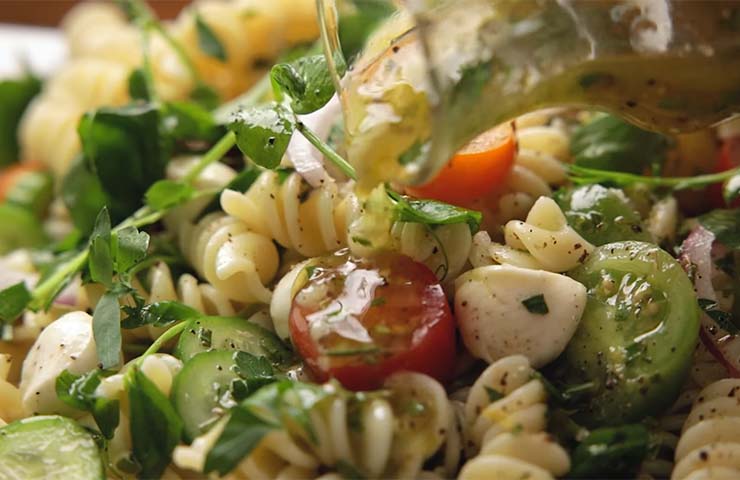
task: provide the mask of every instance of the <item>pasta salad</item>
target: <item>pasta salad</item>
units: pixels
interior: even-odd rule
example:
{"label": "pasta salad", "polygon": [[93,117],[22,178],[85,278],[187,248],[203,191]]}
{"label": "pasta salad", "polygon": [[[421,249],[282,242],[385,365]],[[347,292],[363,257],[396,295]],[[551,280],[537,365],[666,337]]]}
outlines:
{"label": "pasta salad", "polygon": [[[43,81],[29,74],[0,83],[0,479],[205,478],[252,479],[320,478],[517,479],[587,478],[698,479],[740,477],[740,277],[740,124],[737,119],[692,134],[670,135],[643,130],[614,115],[567,107],[533,111],[484,133],[457,152],[431,182],[409,187],[393,181],[358,190],[356,169],[346,143],[341,104],[320,41],[314,0],[199,0],[170,22],[160,21],[141,0],[123,0],[117,3],[85,2],[72,9],[61,24],[71,52],[69,62]],[[364,45],[383,40],[373,29],[394,11],[389,3],[355,1],[338,9],[347,68]]]}

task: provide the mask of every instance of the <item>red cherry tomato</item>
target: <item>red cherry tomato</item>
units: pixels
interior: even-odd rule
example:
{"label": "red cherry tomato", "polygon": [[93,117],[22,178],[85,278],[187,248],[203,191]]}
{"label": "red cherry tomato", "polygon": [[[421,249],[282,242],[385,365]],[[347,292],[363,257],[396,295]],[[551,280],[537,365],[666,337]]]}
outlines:
{"label": "red cherry tomato", "polygon": [[[740,137],[735,137],[724,141],[720,150],[717,162],[714,169],[715,172],[721,172],[735,168],[740,166]],[[723,184],[715,184],[710,186],[709,194],[710,203],[713,208],[726,208],[727,206],[722,196]],[[740,206],[740,200],[736,200],[730,206],[734,208]]]}
{"label": "red cherry tomato", "polygon": [[394,372],[406,370],[424,373],[444,382],[451,378],[455,354],[455,324],[445,295],[434,273],[424,265],[400,254],[385,254],[372,259],[358,259],[340,254],[325,259],[309,269],[310,277],[296,295],[292,305],[289,325],[293,342],[311,374],[320,382],[332,377],[338,379],[345,387],[354,390],[369,390],[381,387],[385,378]]}

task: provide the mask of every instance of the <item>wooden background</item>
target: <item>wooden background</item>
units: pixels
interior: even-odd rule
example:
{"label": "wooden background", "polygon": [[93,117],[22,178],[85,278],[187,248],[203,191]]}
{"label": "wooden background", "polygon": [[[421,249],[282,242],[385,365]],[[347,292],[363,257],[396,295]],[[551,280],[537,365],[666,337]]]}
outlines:
{"label": "wooden background", "polygon": [[[56,26],[65,13],[78,1],[72,0],[0,0],[0,23],[19,23],[48,26]],[[148,2],[155,10],[161,18],[173,18],[189,0],[149,0]]]}

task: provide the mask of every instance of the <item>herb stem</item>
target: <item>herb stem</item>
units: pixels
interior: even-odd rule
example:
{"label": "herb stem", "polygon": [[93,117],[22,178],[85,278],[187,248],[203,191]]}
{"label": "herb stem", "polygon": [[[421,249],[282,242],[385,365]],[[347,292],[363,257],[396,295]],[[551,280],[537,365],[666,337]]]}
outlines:
{"label": "herb stem", "polygon": [[740,174],[740,167],[722,172],[701,175],[690,177],[660,177],[646,176],[627,173],[586,168],[571,164],[568,168],[570,172],[572,180],[576,183],[587,183],[610,182],[623,186],[640,183],[656,187],[669,187],[675,190],[680,190],[694,188],[700,188],[712,184],[722,182],[736,175]]}
{"label": "herb stem", "polygon": [[51,275],[35,287],[31,295],[31,300],[29,307],[36,311],[44,307],[45,299],[51,297],[54,293],[65,280],[69,276],[73,275],[83,267],[88,259],[90,249],[86,248],[58,269]]}
{"label": "herb stem", "polygon": [[315,147],[328,159],[335,165],[348,177],[353,180],[357,180],[356,172],[353,166],[338,154],[327,144],[323,141],[311,130],[302,122],[296,121],[296,129]]}
{"label": "herb stem", "polygon": [[182,181],[191,184],[207,166],[221,159],[236,143],[236,135],[233,131],[229,131],[207,152],[203,155],[199,161],[187,174]]}
{"label": "herb stem", "polygon": [[144,352],[136,361],[137,366],[141,366],[142,363],[146,356],[156,353],[165,343],[174,338],[184,331],[190,324],[190,321],[186,320],[171,327],[160,335]]}

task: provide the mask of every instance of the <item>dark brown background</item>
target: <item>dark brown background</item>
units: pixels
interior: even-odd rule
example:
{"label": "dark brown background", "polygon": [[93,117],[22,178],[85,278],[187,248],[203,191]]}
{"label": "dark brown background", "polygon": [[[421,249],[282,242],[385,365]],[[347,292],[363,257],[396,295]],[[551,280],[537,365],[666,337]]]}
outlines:
{"label": "dark brown background", "polygon": [[[0,0],[0,23],[20,23],[51,26],[57,25],[62,17],[74,4],[80,2],[73,0]],[[189,0],[149,0],[149,4],[156,10],[160,18],[173,18]]]}

